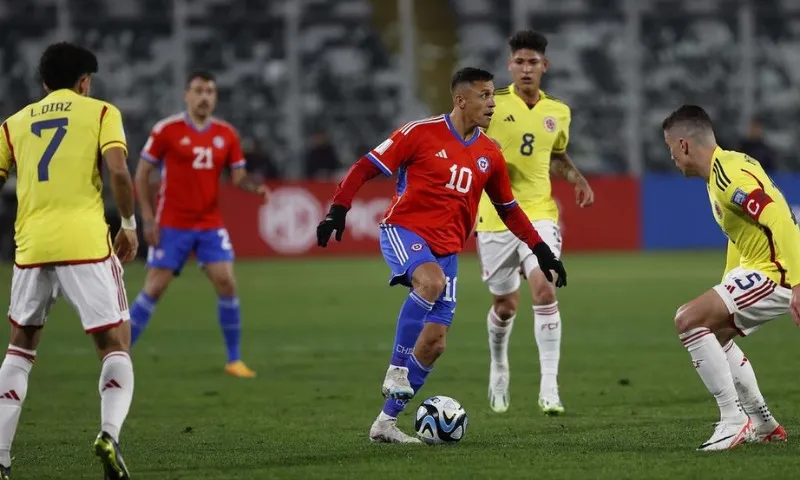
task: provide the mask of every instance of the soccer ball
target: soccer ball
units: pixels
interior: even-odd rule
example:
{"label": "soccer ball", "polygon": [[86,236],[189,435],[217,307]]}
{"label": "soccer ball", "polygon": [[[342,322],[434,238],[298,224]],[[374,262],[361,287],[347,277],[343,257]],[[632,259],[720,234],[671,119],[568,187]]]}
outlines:
{"label": "soccer ball", "polygon": [[433,396],[423,401],[416,411],[415,420],[415,427],[417,434],[426,444],[454,444],[459,442],[465,435],[468,423],[468,416],[463,407],[453,398],[445,396]]}

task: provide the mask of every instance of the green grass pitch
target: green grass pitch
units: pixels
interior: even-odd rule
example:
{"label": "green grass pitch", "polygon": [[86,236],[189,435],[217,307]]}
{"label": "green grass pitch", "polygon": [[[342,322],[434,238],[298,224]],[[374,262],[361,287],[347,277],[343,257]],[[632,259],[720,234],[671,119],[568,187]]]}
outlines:
{"label": "green grass pitch", "polygon": [[[446,350],[428,381],[399,423],[409,432],[414,406],[434,393],[452,396],[463,404],[471,418],[465,439],[457,446],[371,445],[366,432],[382,404],[380,387],[390,354],[397,311],[405,295],[404,289],[387,287],[388,270],[379,258],[308,261],[240,262],[236,267],[243,314],[243,350],[246,361],[259,372],[256,380],[233,379],[223,375],[224,351],[216,319],[216,295],[193,264],[169,289],[134,353],[136,381],[133,405],[122,435],[123,452],[135,479],[419,478],[672,479],[792,478],[796,474],[800,428],[800,388],[797,374],[800,333],[786,316],[739,343],[753,363],[763,391],[777,417],[789,432],[790,442],[778,445],[746,445],[730,453],[697,453],[693,449],[711,434],[718,414],[677,337],[672,322],[676,308],[718,281],[725,260],[723,251],[689,253],[566,255],[570,286],[559,291],[563,328],[560,385],[567,416],[547,419],[537,411],[538,357],[533,339],[529,296],[525,294],[510,344],[512,408],[506,414],[492,414],[487,403],[488,355],[485,318],[491,297],[481,283],[475,257],[462,257],[457,293],[458,309]],[[99,427],[98,361],[72,310],[62,301],[52,313],[43,337],[13,450],[15,479],[95,479],[101,475],[89,448]],[[138,263],[128,266],[125,276],[131,301],[141,287],[145,268]],[[10,266],[0,273],[0,282],[8,292]]]}

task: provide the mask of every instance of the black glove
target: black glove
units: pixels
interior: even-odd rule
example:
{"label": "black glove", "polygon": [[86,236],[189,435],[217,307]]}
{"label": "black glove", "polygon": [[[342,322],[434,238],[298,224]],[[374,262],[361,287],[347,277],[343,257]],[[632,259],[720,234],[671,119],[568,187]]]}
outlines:
{"label": "black glove", "polygon": [[541,270],[549,282],[553,281],[552,271],[555,271],[558,277],[555,283],[556,287],[562,287],[567,285],[567,274],[561,261],[557,259],[549,247],[545,242],[540,242],[533,247],[532,250],[537,259]]}
{"label": "black glove", "polygon": [[348,209],[341,205],[334,204],[330,208],[329,212],[323,221],[318,224],[317,231],[317,235],[318,245],[322,247],[326,247],[333,231],[336,230],[336,240],[341,241],[345,227],[345,219]]}

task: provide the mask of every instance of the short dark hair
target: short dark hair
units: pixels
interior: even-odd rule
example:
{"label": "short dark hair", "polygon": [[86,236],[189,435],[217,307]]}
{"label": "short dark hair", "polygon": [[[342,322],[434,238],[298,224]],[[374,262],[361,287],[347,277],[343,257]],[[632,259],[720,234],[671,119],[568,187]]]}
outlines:
{"label": "short dark hair", "polygon": [[512,54],[521,49],[529,49],[540,53],[544,56],[548,42],[546,38],[543,34],[533,30],[524,30],[516,32],[510,39],[508,43]]}
{"label": "short dark hair", "polygon": [[471,67],[467,67],[457,70],[451,79],[451,92],[455,90],[458,85],[465,84],[471,84],[480,81],[490,81],[494,79],[494,75],[488,71],[482,69]]}
{"label": "short dark hair", "polygon": [[695,105],[687,105],[685,104],[674,111],[662,122],[662,130],[667,131],[680,126],[685,127],[691,131],[713,130],[713,124],[709,115],[702,107]]}
{"label": "short dark hair", "polygon": [[188,89],[188,87],[194,79],[201,79],[205,81],[216,81],[214,74],[207,70],[198,69],[191,71],[187,77],[186,85]]}
{"label": "short dark hair", "polygon": [[66,42],[60,42],[48,46],[40,58],[38,72],[41,80],[49,90],[73,89],[82,76],[94,74],[98,71],[98,62],[96,56],[89,50],[80,46]]}

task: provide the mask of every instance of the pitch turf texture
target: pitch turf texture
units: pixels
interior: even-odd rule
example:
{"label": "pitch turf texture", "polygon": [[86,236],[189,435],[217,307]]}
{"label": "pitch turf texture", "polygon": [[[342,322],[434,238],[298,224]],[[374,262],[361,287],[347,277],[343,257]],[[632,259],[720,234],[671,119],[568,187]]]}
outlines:
{"label": "pitch turf texture", "polygon": [[[711,435],[718,413],[676,336],[672,321],[676,307],[718,281],[725,260],[723,251],[676,254],[609,255],[568,255],[569,287],[559,292],[564,329],[560,382],[566,417],[544,418],[536,408],[539,374],[528,295],[524,297],[510,345],[512,402],[507,414],[492,414],[487,403],[488,350],[485,321],[490,298],[480,281],[476,258],[462,258],[458,283],[458,309],[445,353],[419,396],[399,421],[410,432],[414,407],[425,397],[440,393],[460,400],[470,417],[466,439],[456,446],[370,445],[366,434],[381,405],[380,387],[389,357],[397,312],[406,292],[386,286],[387,269],[379,258],[313,261],[239,262],[236,267],[242,308],[245,358],[260,374],[255,380],[234,379],[223,375],[224,352],[216,320],[216,301],[211,287],[192,264],[169,289],[134,353],[136,380],[133,405],[122,435],[124,456],[136,479],[411,478],[535,478],[556,479],[795,478],[800,441],[800,388],[797,374],[800,333],[786,316],[739,343],[753,363],[765,396],[790,435],[788,444],[747,445],[728,453],[698,453],[693,449]],[[13,451],[15,479],[99,478],[100,472],[89,449],[99,426],[98,361],[72,310],[62,301],[53,312],[43,338]],[[131,301],[141,287],[144,271],[139,263],[127,267],[126,277]],[[7,293],[11,268],[5,267],[0,278]]]}

